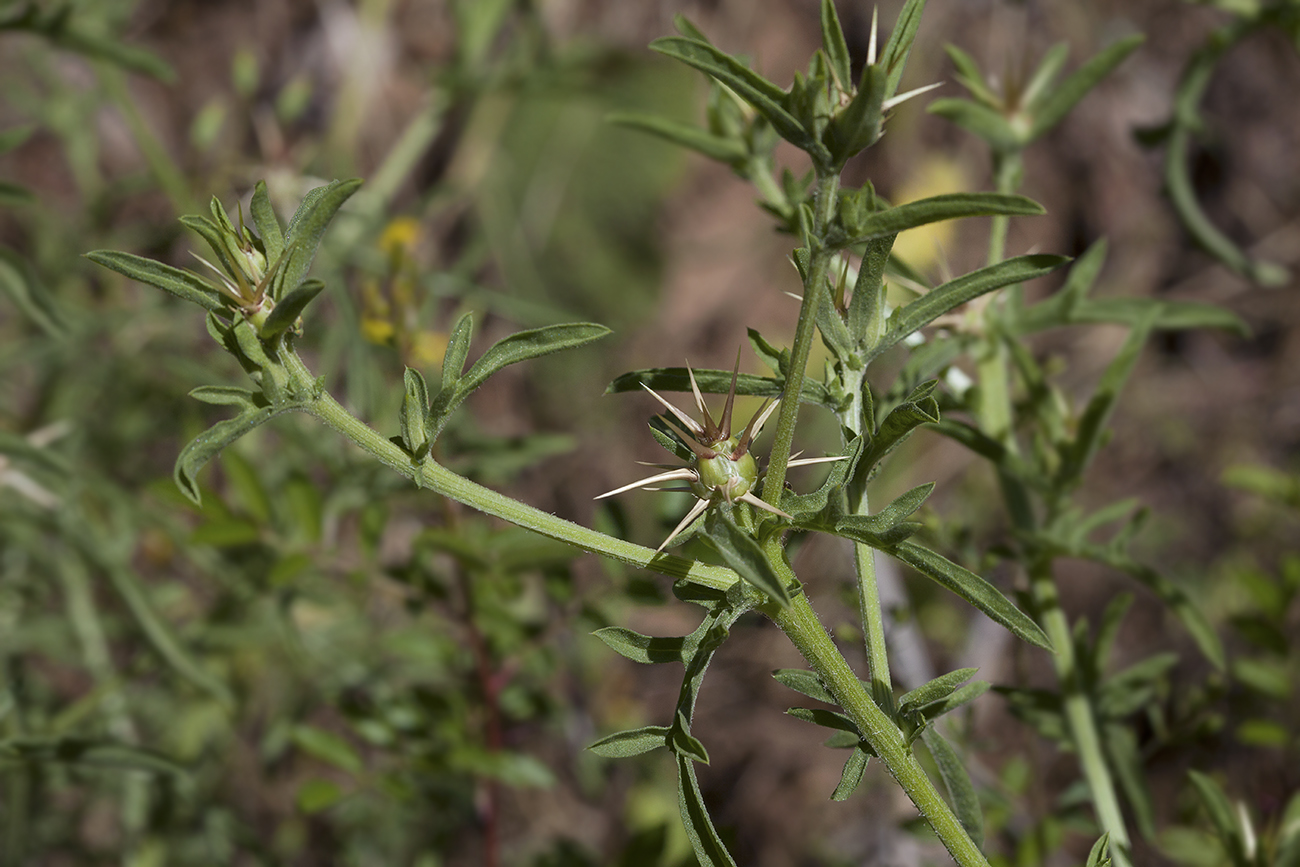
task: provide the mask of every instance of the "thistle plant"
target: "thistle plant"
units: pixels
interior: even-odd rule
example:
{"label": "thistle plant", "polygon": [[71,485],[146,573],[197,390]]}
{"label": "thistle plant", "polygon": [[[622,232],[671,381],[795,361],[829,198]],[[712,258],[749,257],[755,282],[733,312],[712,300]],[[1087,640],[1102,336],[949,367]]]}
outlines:
{"label": "thistle plant", "polygon": [[[1021,285],[1064,268],[1066,258],[1042,253],[1005,258],[1008,218],[1043,214],[1042,206],[1018,194],[1024,147],[1044,134],[1136,46],[1126,40],[1056,86],[1064,55],[1056,50],[1032,80],[997,95],[963,53],[952,54],[975,102],[940,101],[933,109],[985,137],[993,147],[995,192],[941,194],[895,207],[868,183],[845,189],[841,175],[850,160],[880,140],[892,109],[929,88],[898,93],[925,2],[907,0],[883,45],[874,20],[865,64],[857,77],[833,1],[821,0],[822,46],[786,89],[714,46],[696,26],[679,17],[679,35],[656,40],[652,48],[705,74],[710,86],[705,128],[629,113],[614,119],[720,160],[751,185],[792,246],[790,257],[802,289],[791,346],[781,348],[751,329],[748,342],[767,374],[667,366],[628,372],[609,385],[609,392],[648,392],[665,410],[649,424],[656,441],[683,462],[601,496],[679,482],[696,500],[668,536],[653,549],[566,520],[476,483],[446,466],[446,432],[453,415],[476,389],[508,365],[587,345],[610,334],[603,325],[579,321],[518,331],[494,343],[469,363],[474,334],[471,315],[454,322],[434,385],[416,367],[403,370],[401,408],[389,437],[346,410],[297,353],[298,341],[313,338],[312,306],[325,284],[307,276],[330,223],[361,184],[339,180],[311,191],[286,225],[274,212],[264,183],[253,187],[249,225],[213,200],[209,215],[182,218],[212,249],[203,274],[116,251],[89,252],[91,261],[202,307],[211,337],[240,362],[254,388],[202,384],[191,396],[235,411],[184,447],[174,469],[177,485],[198,503],[200,468],[238,438],[286,411],[304,412],[429,492],[567,545],[670,577],[677,597],[705,609],[698,627],[685,636],[656,637],[610,626],[596,633],[611,649],[640,663],[681,663],[683,682],[667,723],[607,734],[590,747],[600,757],[625,757],[666,748],[676,765],[681,817],[701,866],[734,865],[701,794],[695,766],[710,757],[692,728],[697,699],[710,662],[740,616],[757,611],[783,630],[808,667],[776,671],[776,680],[817,705],[791,707],[792,716],[829,731],[828,746],[849,751],[833,799],[850,798],[873,757],[882,763],[959,865],[985,865],[981,808],[959,751],[935,723],[990,690],[964,667],[903,692],[893,682],[876,571],[877,554],[889,555],[957,596],[1019,639],[1052,653],[1062,685],[1058,711],[1082,763],[1102,831],[1088,864],[1126,860],[1130,844],[1111,771],[1124,763],[1102,753],[1098,728],[1123,720],[1101,717],[1101,672],[1119,610],[1089,646],[1056,605],[1052,560],[1081,554],[1105,561],[1157,589],[1215,657],[1212,637],[1178,588],[1127,555],[1127,530],[1102,545],[1087,538],[1096,528],[1128,516],[1112,509],[1086,516],[1070,504],[1143,342],[1155,328],[1234,324],[1211,310],[1166,302],[1154,306],[1086,298],[1103,256],[1097,247],[1073,265],[1064,290],[1035,306],[1026,305]],[[871,481],[903,442],[921,426],[937,427],[996,463],[1031,590],[1023,611],[991,582],[916,540],[923,525],[914,518],[935,487],[925,483],[882,505],[872,503]],[[1032,331],[1081,321],[1118,321],[1134,332],[1082,414],[1067,419],[1039,364],[1017,339]],[[793,537],[814,532],[836,537],[854,549],[853,576],[867,670],[856,672],[817,615],[788,555]],[[993,217],[988,263],[935,286],[892,252],[900,231],[965,217]],[[801,405],[827,412],[841,434],[836,455],[802,459],[793,451]],[[980,388],[969,394],[946,393],[940,383],[963,354],[975,358]],[[826,462],[830,472],[817,489],[800,494],[786,484],[790,468]],[[776,163],[781,139],[804,153],[812,169],[801,177]],[[737,433],[732,416],[738,394],[768,400]],[[763,474],[754,439],[769,420],[776,431]],[[694,534],[709,551],[699,559],[665,553]],[[691,393],[699,421],[660,394],[672,391]],[[905,358],[888,382],[873,364],[888,353]],[[813,341],[820,337],[829,355],[822,370],[808,370]],[[1014,384],[1023,384],[1032,418],[1017,417]],[[706,393],[727,396],[716,420],[705,404]],[[1032,423],[1041,426],[1026,447],[1019,435]]]}

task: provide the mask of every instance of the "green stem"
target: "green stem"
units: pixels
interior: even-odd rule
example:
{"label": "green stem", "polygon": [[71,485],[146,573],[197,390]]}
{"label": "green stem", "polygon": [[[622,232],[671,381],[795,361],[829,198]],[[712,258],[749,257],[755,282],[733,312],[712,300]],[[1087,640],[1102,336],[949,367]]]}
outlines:
{"label": "green stem", "polygon": [[[885,637],[884,617],[880,600],[873,549],[865,544],[854,542],[854,557],[860,618],[863,628],[863,638],[868,661],[873,696],[878,706],[892,706],[893,691]],[[868,387],[864,370],[851,371],[844,378],[844,387],[853,397],[850,407],[839,415],[840,424],[857,435],[863,434],[864,420],[863,391]],[[848,514],[863,516],[869,515],[869,500],[865,479],[854,478],[846,487]]]}
{"label": "green stem", "polygon": [[1031,590],[1041,623],[1055,650],[1053,661],[1060,686],[1063,705],[1071,739],[1075,747],[1100,825],[1110,836],[1111,853],[1118,867],[1129,867],[1129,852],[1130,840],[1120,807],[1113,780],[1104,755],[1096,719],[1089,697],[1083,687],[1069,622],[1062,608],[1049,561],[1041,560],[1030,567]]}
{"label": "green stem", "polygon": [[826,277],[833,252],[822,243],[834,213],[839,177],[833,173],[818,178],[815,199],[814,223],[810,243],[810,262],[784,390],[784,396],[778,412],[775,440],[770,456],[762,493],[763,499],[773,505],[779,505],[789,462],[807,362],[815,330],[816,315],[826,290]]}
{"label": "green stem", "polygon": [[[306,403],[303,408],[383,463],[421,486],[482,512],[584,550],[594,552],[622,562],[706,587],[724,591],[740,580],[732,570],[653,551],[576,524],[522,503],[460,476],[431,459],[418,462],[396,445],[352,415],[325,391]],[[315,382],[296,354],[286,349],[281,355],[300,384]]]}
{"label": "green stem", "polygon": [[799,594],[785,610],[768,605],[763,610],[791,640],[840,705],[854,721],[861,733],[961,867],[987,867],[988,862],[924,771],[896,724],[869,696],[817,617],[806,596]]}

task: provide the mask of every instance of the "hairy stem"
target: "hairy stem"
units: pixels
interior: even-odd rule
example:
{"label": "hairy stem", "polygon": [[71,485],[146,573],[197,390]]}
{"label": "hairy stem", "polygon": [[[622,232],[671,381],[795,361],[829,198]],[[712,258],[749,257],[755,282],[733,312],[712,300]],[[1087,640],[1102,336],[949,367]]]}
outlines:
{"label": "hairy stem", "polygon": [[785,610],[769,606],[763,609],[790,639],[838,702],[853,720],[864,737],[961,867],[987,867],[988,862],[924,771],[897,725],[870,697],[819,620],[805,595],[799,594]]}
{"label": "hairy stem", "polygon": [[[322,391],[318,396],[307,402],[303,408],[383,463],[421,486],[482,512],[584,550],[600,554],[625,563],[713,589],[726,590],[740,580],[732,570],[662,553],[587,528],[532,507],[464,478],[430,459],[417,461],[388,439],[352,415],[327,392]],[[312,388],[315,380],[297,355],[287,348],[281,354],[300,388]]]}

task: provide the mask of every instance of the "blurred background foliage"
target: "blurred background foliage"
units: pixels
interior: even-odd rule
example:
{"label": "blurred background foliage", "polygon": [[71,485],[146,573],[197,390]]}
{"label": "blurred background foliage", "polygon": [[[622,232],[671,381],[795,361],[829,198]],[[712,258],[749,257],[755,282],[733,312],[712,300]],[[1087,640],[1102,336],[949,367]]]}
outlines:
{"label": "blurred background foliage", "polygon": [[[367,183],[334,225],[317,265],[328,286],[299,344],[340,399],[382,431],[395,434],[403,363],[436,378],[450,325],[471,310],[489,338],[515,328],[590,318],[616,330],[602,345],[507,371],[474,396],[439,445],[441,461],[538,506],[643,542],[661,538],[681,514],[667,496],[593,509],[591,496],[627,481],[632,459],[655,459],[643,401],[600,397],[623,369],[682,363],[728,368],[748,325],[787,338],[796,312],[789,246],[728,171],[603,120],[615,109],[696,120],[704,93],[695,78],[643,50],[681,12],[780,82],[817,41],[817,4],[806,0],[411,0],[177,3],[161,0],[6,1],[0,12],[0,864],[392,864],[681,865],[688,860],[670,767],[657,756],[613,764],[583,751],[599,733],[657,721],[675,693],[674,672],[634,670],[588,634],[612,622],[663,635],[694,626],[662,580],[599,562],[416,491],[306,418],[285,417],[242,440],[203,473],[204,507],[191,507],[170,481],[175,454],[221,414],[184,396],[194,386],[236,383],[242,375],[176,300],[89,266],[82,251],[121,248],[188,267],[195,241],[176,220],[216,195],[231,209],[264,177],[281,214],[324,178],[363,176]],[[952,78],[946,41],[1011,77],[1062,39],[1079,59],[1122,34],[1146,32],[1149,42],[1028,157],[1025,188],[1051,215],[1013,224],[1008,247],[1077,254],[1102,235],[1111,239],[1105,291],[1222,303],[1252,324],[1251,340],[1195,331],[1166,335],[1143,361],[1090,486],[1100,503],[1136,494],[1155,515],[1146,558],[1184,582],[1229,645],[1229,675],[1208,672],[1156,600],[1139,596],[1116,645],[1115,668],[1164,650],[1180,652],[1139,731],[1160,834],[1139,843],[1139,863],[1250,864],[1206,837],[1222,797],[1264,841],[1297,817],[1285,806],[1300,785],[1300,552],[1300,345],[1294,287],[1256,289],[1198,250],[1162,195],[1161,152],[1141,149],[1133,131],[1167,122],[1184,64],[1237,10],[1170,0],[983,0],[928,7],[905,87]],[[889,785],[830,806],[839,761],[789,717],[769,671],[797,660],[774,629],[746,618],[719,657],[698,713],[714,759],[700,780],[726,838],[745,865],[911,863],[940,858]],[[1188,159],[1193,192],[1218,229],[1252,254],[1294,269],[1298,257],[1300,60],[1284,26],[1245,34],[1215,66]],[[1091,831],[1066,757],[988,696],[964,721],[997,864],[1081,862]],[[975,664],[994,683],[1043,684],[1050,666],[938,594],[895,576],[895,635],[918,673]],[[982,145],[909,103],[847,180],[870,180],[893,201],[990,186]],[[996,495],[992,476],[939,437],[916,437],[883,495],[940,480],[933,535],[973,566],[1002,531],[979,504]],[[926,274],[959,273],[980,259],[987,226],[969,220],[900,238],[899,252]],[[1066,389],[1094,380],[1120,338],[1100,328],[1037,344]],[[1098,620],[1123,579],[1082,563],[1064,586],[1065,606]],[[822,538],[798,548],[796,569],[827,591],[849,581],[847,551]],[[839,3],[852,52],[865,56],[870,7]],[[832,624],[852,620],[852,595],[821,613]],[[1190,767],[1210,775],[1194,789],[1183,782]]]}

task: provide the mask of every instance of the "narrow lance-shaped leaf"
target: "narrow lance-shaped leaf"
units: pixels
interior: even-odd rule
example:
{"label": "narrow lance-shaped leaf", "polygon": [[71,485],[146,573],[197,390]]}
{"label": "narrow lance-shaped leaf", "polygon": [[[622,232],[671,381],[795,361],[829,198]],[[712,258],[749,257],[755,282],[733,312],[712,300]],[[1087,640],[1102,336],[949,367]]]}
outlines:
{"label": "narrow lance-shaped leaf", "polygon": [[1217,782],[1209,776],[1194,770],[1188,770],[1188,776],[1196,789],[1199,796],[1219,837],[1223,842],[1234,864],[1249,863],[1244,857],[1242,834],[1235,812],[1227,796]]}
{"label": "narrow lance-shaped leaf", "polygon": [[1105,371],[1079,422],[1075,439],[1066,453],[1057,478],[1066,486],[1076,484],[1100,447],[1103,436],[1124,385],[1131,374],[1149,335],[1156,311],[1150,310],[1144,320],[1131,330],[1120,350]]}
{"label": "narrow lance-shaped leaf", "polygon": [[729,164],[747,159],[748,152],[743,143],[738,140],[716,135],[694,126],[680,123],[658,116],[624,113],[615,113],[605,117],[608,122],[649,133],[676,144],[698,152],[712,159]]}
{"label": "narrow lance-shaped leaf", "polygon": [[670,728],[663,726],[647,726],[636,729],[618,732],[597,740],[586,748],[592,752],[606,758],[626,758],[642,754],[661,747],[667,747]]}
{"label": "narrow lance-shaped leaf", "polygon": [[84,254],[87,259],[138,281],[164,290],[182,299],[196,304],[210,311],[219,311],[224,309],[218,292],[207,283],[193,274],[146,258],[123,252],[100,250]]}
{"label": "narrow lance-shaped leaf", "polygon": [[996,109],[982,103],[960,98],[942,98],[932,101],[926,108],[926,112],[942,117],[982,139],[997,153],[1006,153],[1020,149],[1024,144],[1022,136],[1013,128],[1006,116]]}
{"label": "narrow lance-shaped leaf", "polygon": [[703,800],[695,773],[693,760],[684,755],[677,755],[679,778],[679,806],[684,826],[700,867],[737,867],[716,830]]}
{"label": "narrow lance-shaped leaf", "polygon": [[931,727],[926,729],[921,737],[934,759],[949,796],[954,813],[976,846],[982,848],[984,839],[984,821],[978,798],[961,758],[947,741]]}
{"label": "narrow lance-shaped leaf", "polygon": [[1053,272],[1070,261],[1066,257],[1040,254],[1012,258],[977,270],[937,287],[922,297],[895,311],[889,320],[887,330],[873,351],[876,356],[947,312],[983,294],[1006,286],[1031,280]]}
{"label": "narrow lance-shaped leaf", "polygon": [[323,281],[313,278],[305,281],[282,298],[276,305],[260,330],[261,337],[271,337],[293,327],[306,308],[324,289]]}
{"label": "narrow lance-shaped leaf", "polygon": [[888,553],[965,599],[979,610],[1023,640],[1046,649],[1051,649],[1050,640],[1036,623],[1012,604],[1001,592],[978,575],[948,560],[937,553],[908,541],[904,541],[888,549]]}
{"label": "narrow lance-shaped leaf", "polygon": [[446,391],[457,383],[462,375],[470,347],[473,328],[473,315],[467,312],[458,319],[451,332],[443,359],[441,388]]}
{"label": "narrow lance-shaped leaf", "polygon": [[842,801],[847,799],[859,785],[870,760],[870,754],[859,746],[855,745],[843,768],[839,783],[831,796],[832,801]]}
{"label": "narrow lance-shaped leaf", "polygon": [[671,728],[669,738],[669,747],[676,755],[688,757],[694,761],[707,765],[710,763],[708,754],[702,742],[689,733],[689,724],[683,711],[679,705],[676,718],[676,724]]}
{"label": "narrow lance-shaped leaf", "polygon": [[1052,46],[1044,55],[1037,68],[1022,90],[1019,101],[1020,105],[1032,113],[1050,92],[1049,88],[1055,82],[1069,55],[1069,42],[1061,42]]}
{"label": "narrow lance-shaped leaf", "polygon": [[886,100],[895,95],[909,54],[917,33],[926,0],[907,0],[900,12],[893,30],[881,55],[880,62],[889,73],[885,93]]}
{"label": "narrow lance-shaped leaf", "polygon": [[676,637],[653,637],[644,635],[622,627],[605,627],[592,633],[612,649],[627,658],[637,662],[648,664],[676,662],[683,662],[699,645],[702,636],[698,633]]}
{"label": "narrow lance-shaped leaf", "polygon": [[564,350],[583,346],[609,334],[611,330],[604,326],[592,323],[570,323],[544,327],[515,333],[497,342],[482,355],[463,376],[456,388],[461,395],[467,395],[479,387],[492,375],[506,366]]}
{"label": "narrow lance-shaped leaf", "polygon": [[[606,394],[641,391],[642,384],[660,392],[667,391],[690,392],[691,388],[686,368],[682,367],[639,369],[620,375],[606,389]],[[764,397],[783,397],[784,381],[780,379],[741,373],[736,377],[736,394]],[[701,393],[726,394],[731,386],[732,371],[707,369],[693,371]],[[805,378],[800,402],[832,407],[833,403],[823,384]]]}
{"label": "narrow lance-shaped leaf", "polygon": [[135,746],[113,741],[81,738],[18,737],[0,741],[0,766],[11,762],[34,763],[56,763],[94,767],[182,775],[187,773],[184,768],[161,753]]}
{"label": "narrow lance-shaped leaf", "polygon": [[852,246],[880,237],[936,222],[966,217],[1003,215],[1008,216],[1040,215],[1046,212],[1041,205],[1023,196],[997,193],[952,193],[925,198],[868,215],[852,228],[852,237],[833,237],[827,240],[836,248]]}
{"label": "narrow lance-shaped leaf", "polygon": [[326,229],[344,202],[353,195],[362,183],[359,178],[345,181],[335,181],[323,188],[318,196],[313,197],[309,193],[310,205],[306,199],[291,223],[284,239],[284,261],[272,279],[272,296],[278,300],[294,290],[303,282],[311,266]]}
{"label": "narrow lance-shaped leaf", "polygon": [[814,160],[825,160],[828,155],[824,146],[813,137],[784,106],[787,95],[785,91],[714,46],[684,37],[663,37],[651,43],[650,48],[696,68],[729,87],[763,116],[783,138],[813,156]]}
{"label": "narrow lance-shaped leaf", "polygon": [[820,14],[823,45],[824,50],[841,88],[846,91],[852,84],[850,54],[833,0],[822,0]]}
{"label": "narrow lance-shaped leaf", "polygon": [[1090,851],[1085,867],[1109,867],[1112,863],[1108,853],[1109,843],[1109,833],[1107,832],[1100,837],[1094,844]]}
{"label": "narrow lance-shaped leaf", "polygon": [[956,690],[959,685],[968,680],[977,672],[978,668],[963,668],[940,676],[902,695],[899,700],[898,709],[900,714],[904,714],[946,697]]}
{"label": "narrow lance-shaped leaf", "polygon": [[282,404],[278,406],[267,406],[244,411],[236,417],[218,422],[186,445],[178,457],[174,470],[174,480],[182,492],[196,504],[201,503],[201,494],[196,479],[197,473],[206,463],[228,445],[281,412],[294,408],[293,404]]}
{"label": "narrow lance-shaped leaf", "polygon": [[49,292],[26,262],[12,251],[0,249],[0,292],[7,296],[16,307],[48,335],[55,338],[65,336],[68,331],[65,317]]}
{"label": "narrow lance-shaped leaf", "polygon": [[1082,98],[1142,43],[1145,37],[1140,34],[1134,34],[1119,41],[1100,52],[1084,64],[1044,98],[1033,114],[1033,124],[1029,139],[1033,141],[1044,134],[1061,121]]}
{"label": "narrow lance-shaped leaf", "polygon": [[811,698],[831,704],[838,704],[814,672],[802,669],[779,669],[773,672],[774,679],[791,689]]}
{"label": "narrow lance-shaped leaf", "polygon": [[745,580],[765,593],[784,608],[790,604],[789,592],[755,539],[746,533],[720,508],[712,508],[702,532],[709,544],[721,557],[724,563],[735,571]]}
{"label": "narrow lance-shaped leaf", "polygon": [[430,402],[428,388],[423,376],[418,370],[406,368],[404,374],[404,397],[399,413],[399,422],[400,434],[407,451],[418,459],[424,457],[429,447],[428,428]]}
{"label": "narrow lance-shaped leaf", "polygon": [[281,224],[270,202],[265,180],[259,180],[255,186],[250,205],[251,212],[254,224],[263,243],[268,264],[272,266],[278,261],[284,249],[284,236]]}

